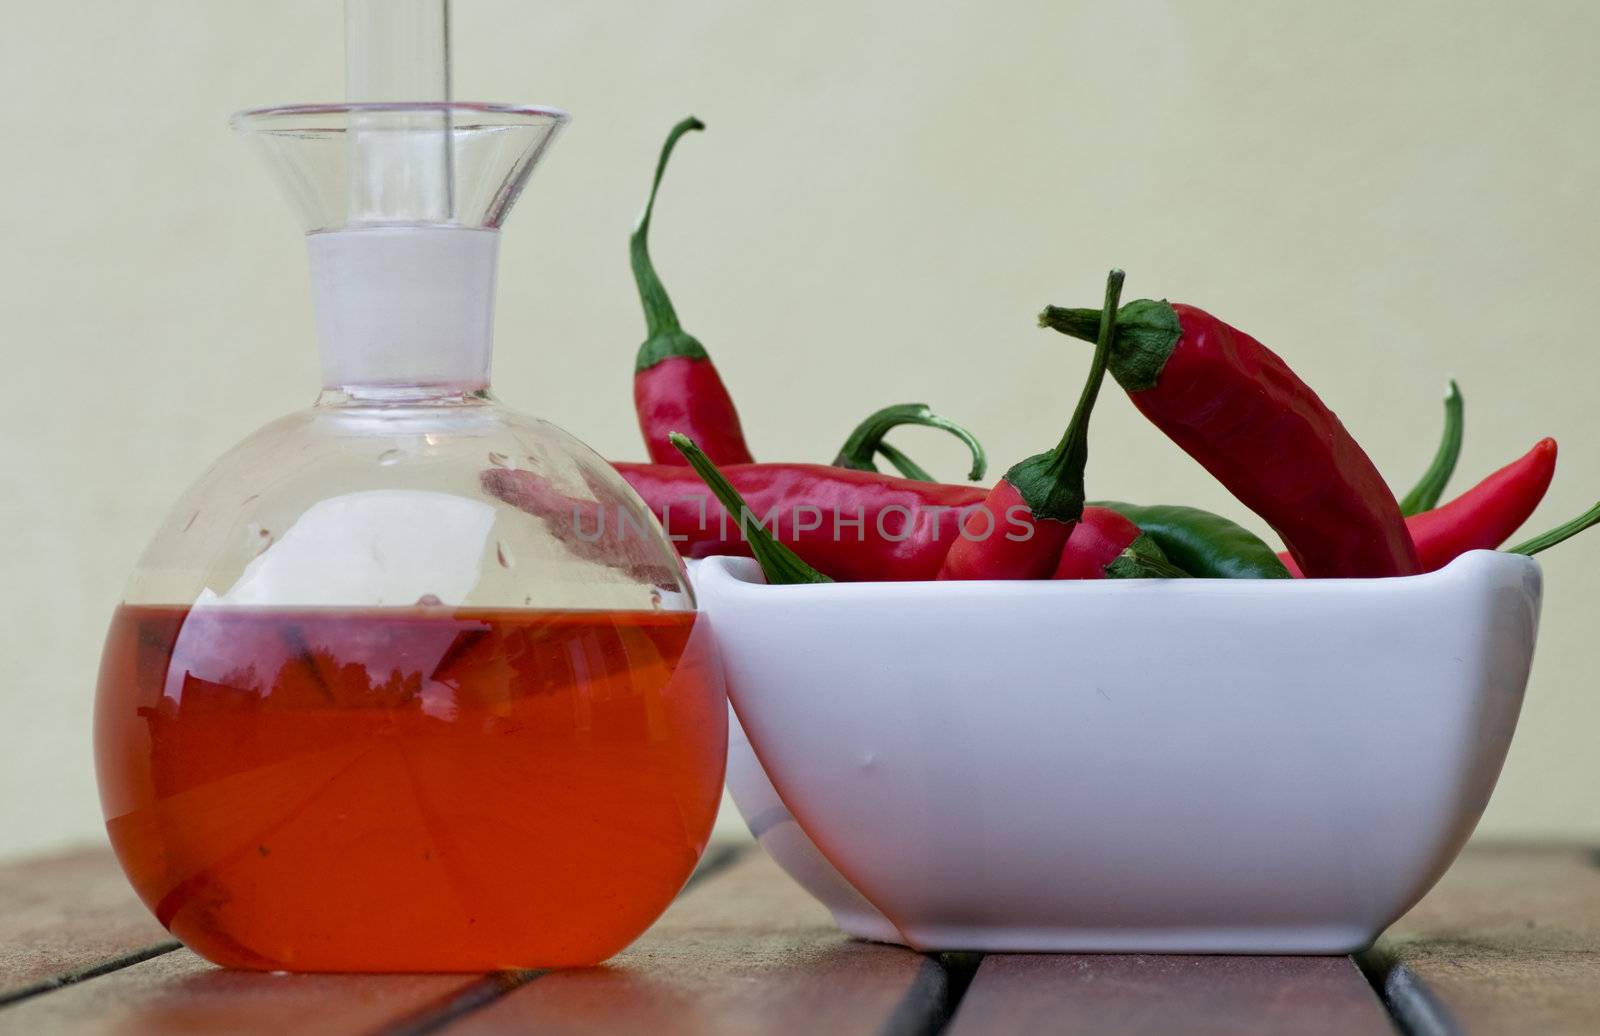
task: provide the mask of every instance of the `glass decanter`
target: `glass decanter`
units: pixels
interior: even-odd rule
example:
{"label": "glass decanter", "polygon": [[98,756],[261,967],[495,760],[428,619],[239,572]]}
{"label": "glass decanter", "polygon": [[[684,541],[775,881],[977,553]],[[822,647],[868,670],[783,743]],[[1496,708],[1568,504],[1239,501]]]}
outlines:
{"label": "glass decanter", "polygon": [[556,426],[506,410],[488,391],[498,228],[565,116],[559,110],[470,104],[368,102],[247,111],[233,125],[260,146],[304,219],[324,384],[316,405],[266,425],[226,454],[180,499],[140,560],[107,635],[97,697],[95,754],[108,833],[129,880],[162,923],[203,957],[231,967],[309,971],[475,971],[593,964],[622,949],[661,912],[694,868],[716,816],[727,743],[721,672],[677,555],[643,504],[604,460]]}

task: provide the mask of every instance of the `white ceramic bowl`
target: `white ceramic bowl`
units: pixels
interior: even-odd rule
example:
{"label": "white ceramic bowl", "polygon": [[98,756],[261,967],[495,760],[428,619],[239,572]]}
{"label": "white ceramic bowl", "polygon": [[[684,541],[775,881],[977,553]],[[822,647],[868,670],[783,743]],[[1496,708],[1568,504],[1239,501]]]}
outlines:
{"label": "white ceramic bowl", "polygon": [[1469,836],[1490,795],[1514,730],[1534,647],[1542,581],[1535,561],[1495,552],[1471,552],[1431,575],[1389,580],[880,583],[766,587],[749,559],[712,558],[698,566],[694,583],[720,643],[731,699],[771,784],[827,860],[916,947],[927,950],[1344,953],[1366,946],[1434,883]]}
{"label": "white ceramic bowl", "polygon": [[[867,940],[895,943],[906,941],[896,928],[837,871],[799,826],[770,781],[757,758],[730,702],[728,709],[729,732],[726,786],[743,821],[760,846],[788,876],[827,907],[839,927],[849,934]],[[696,577],[700,559],[684,559],[692,581]]]}
{"label": "white ceramic bowl", "polygon": [[768,779],[730,705],[729,716],[729,749],[726,777],[728,790],[745,823],[764,851],[798,884],[827,907],[841,929],[861,939],[902,944],[906,941],[893,925],[842,876],[801,829]]}

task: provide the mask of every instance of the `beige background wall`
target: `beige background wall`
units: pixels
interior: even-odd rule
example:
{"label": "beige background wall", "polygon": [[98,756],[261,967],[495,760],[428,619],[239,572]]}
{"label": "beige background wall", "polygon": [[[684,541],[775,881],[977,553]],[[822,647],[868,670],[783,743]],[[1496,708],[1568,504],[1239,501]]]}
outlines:
{"label": "beige background wall", "polygon": [[[1600,5],[1581,3],[1285,3],[811,2],[529,3],[456,0],[459,97],[561,103],[577,116],[511,221],[503,262],[496,385],[508,402],[556,419],[614,457],[640,456],[628,395],[633,351],[642,333],[623,250],[661,135],[691,110],[711,126],[681,148],[657,222],[657,254],[685,319],[715,353],[762,457],[826,460],[858,416],[887,401],[929,400],[983,434],[999,467],[1056,439],[1082,371],[1083,353],[1031,326],[1041,302],[1096,303],[1108,264],[1129,270],[1129,293],[1199,302],[1275,346],[1322,392],[1397,484],[1408,484],[1432,454],[1444,376],[1461,378],[1470,414],[1462,474],[1470,481],[1551,433],[1564,444],[1560,474],[1534,526],[1551,526],[1600,496],[1600,443],[1595,442],[1597,216]],[[98,836],[88,728],[100,637],[126,574],[169,502],[219,452],[262,422],[309,401],[318,381],[300,242],[286,207],[223,122],[233,108],[340,96],[340,14],[333,0],[106,3],[9,3],[0,46],[0,332],[8,390],[0,410],[0,653],[0,854]],[[1594,741],[1600,720],[1596,534],[1549,556],[1544,634],[1523,725],[1483,830],[1503,834],[1600,836]],[[1240,509],[1112,392],[1099,412],[1090,475],[1094,494]],[[900,441],[953,478],[959,459],[947,443],[908,433]]]}

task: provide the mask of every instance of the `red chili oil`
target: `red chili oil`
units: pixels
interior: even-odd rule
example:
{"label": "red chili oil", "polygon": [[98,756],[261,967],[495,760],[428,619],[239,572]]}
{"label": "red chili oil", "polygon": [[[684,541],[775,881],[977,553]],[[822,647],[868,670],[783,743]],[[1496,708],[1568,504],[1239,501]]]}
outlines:
{"label": "red chili oil", "polygon": [[589,965],[611,956],[643,932],[682,886],[704,848],[719,800],[725,758],[726,711],[715,653],[693,613],[379,608],[374,609],[122,606],[113,620],[103,658],[97,703],[96,750],[102,802],[113,847],[136,890],[164,925],[206,959],[235,968],[308,971],[460,971]]}

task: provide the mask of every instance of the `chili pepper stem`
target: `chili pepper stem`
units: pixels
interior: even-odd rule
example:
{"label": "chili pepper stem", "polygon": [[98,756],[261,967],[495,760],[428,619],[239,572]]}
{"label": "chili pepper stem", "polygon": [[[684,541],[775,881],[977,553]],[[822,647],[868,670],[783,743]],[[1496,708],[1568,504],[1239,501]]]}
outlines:
{"label": "chili pepper stem", "polygon": [[[1172,305],[1164,301],[1141,299],[1130,303],[1117,314],[1116,340],[1108,366],[1113,376],[1129,393],[1153,387],[1182,334],[1179,318]],[[1072,309],[1050,305],[1039,314],[1038,323],[1066,335],[1090,342],[1097,341],[1099,313],[1092,309]]]}
{"label": "chili pepper stem", "polygon": [[[970,480],[982,479],[987,469],[987,458],[983,447],[974,434],[963,426],[934,412],[926,403],[909,403],[885,407],[868,416],[852,431],[833,462],[834,466],[863,470],[876,470],[871,458],[878,451],[886,434],[894,428],[905,425],[920,425],[944,430],[961,440],[968,448],[973,461],[968,476]],[[907,473],[907,477],[918,477]]]}
{"label": "chili pepper stem", "polygon": [[1401,513],[1408,517],[1436,507],[1456,467],[1462,447],[1464,421],[1463,417],[1464,407],[1463,398],[1456,381],[1450,378],[1444,399],[1445,421],[1441,442],[1431,463],[1417,484],[1400,502]]}
{"label": "chili pepper stem", "polygon": [[905,478],[926,482],[937,482],[934,476],[897,448],[887,442],[880,442],[875,450],[880,456]]}
{"label": "chili pepper stem", "polygon": [[1036,518],[1075,523],[1080,517],[1085,500],[1083,472],[1087,462],[1089,421],[1107,369],[1125,273],[1114,268],[1108,275],[1098,334],[1090,370],[1069,424],[1061,440],[1053,450],[1027,459],[1010,468],[1005,477],[1019,492]]}
{"label": "chili pepper stem", "polygon": [[830,577],[816,570],[773,536],[754,516],[739,493],[710,459],[687,436],[674,432],[669,435],[670,441],[683,455],[693,470],[705,483],[729,514],[736,516],[740,529],[769,584],[778,585],[834,582]]}
{"label": "chili pepper stem", "polygon": [[1508,549],[1509,553],[1532,556],[1561,543],[1596,524],[1600,524],[1600,502],[1573,520]]}
{"label": "chili pepper stem", "polygon": [[1159,550],[1153,551],[1141,548],[1139,541],[1134,542],[1106,567],[1106,577],[1114,579],[1149,578],[1188,578],[1190,574],[1173,564],[1160,554]]}
{"label": "chili pepper stem", "polygon": [[688,132],[703,130],[706,125],[691,115],[677,124],[670,132],[662,148],[647,201],[630,239],[630,261],[646,319],[647,335],[636,360],[636,370],[644,370],[668,357],[681,356],[697,359],[709,358],[704,347],[692,336],[683,331],[674,307],[653,265],[648,248],[648,236],[657,195],[668,161],[679,139]]}

